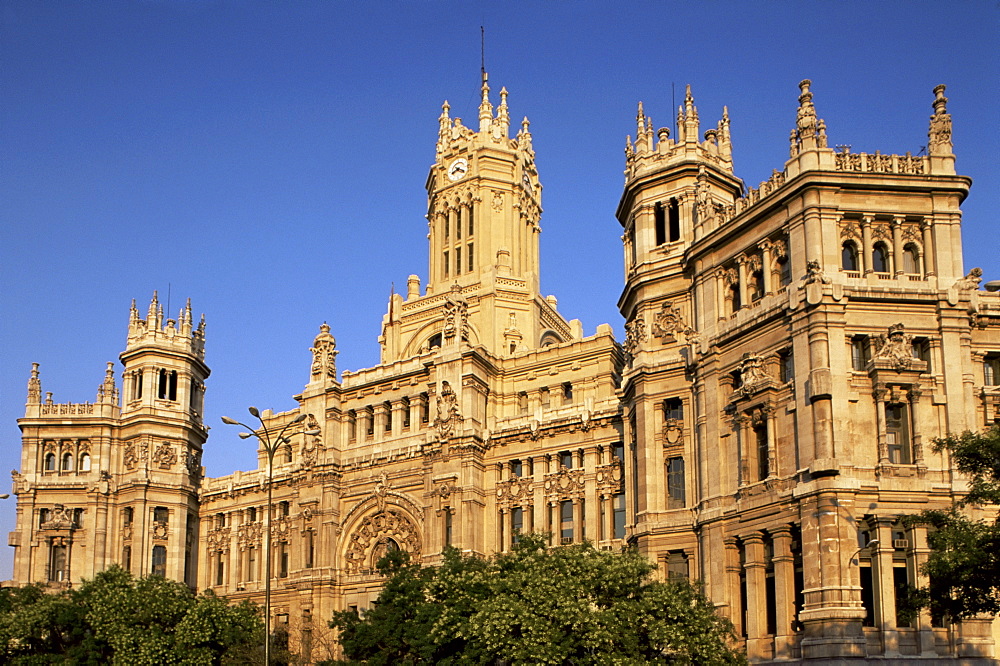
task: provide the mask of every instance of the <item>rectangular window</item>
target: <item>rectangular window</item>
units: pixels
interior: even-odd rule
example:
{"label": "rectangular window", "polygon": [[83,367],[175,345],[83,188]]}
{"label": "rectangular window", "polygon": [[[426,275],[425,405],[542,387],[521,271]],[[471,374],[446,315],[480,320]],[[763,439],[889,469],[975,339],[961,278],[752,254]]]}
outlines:
{"label": "rectangular window", "polygon": [[996,386],[1000,385],[1000,354],[990,353],[984,360],[984,386]]}
{"label": "rectangular window", "polygon": [[153,546],[152,557],[152,561],[151,574],[166,577],[166,550],[165,546],[159,545]]}
{"label": "rectangular window", "polygon": [[390,402],[386,402],[383,406],[384,416],[384,432],[392,432],[392,425],[393,411],[392,406]]}
{"label": "rectangular window", "polygon": [[519,541],[521,533],[523,530],[523,509],[520,507],[514,507],[511,511],[511,534],[512,542],[516,544]]}
{"label": "rectangular window", "polygon": [[443,254],[443,274],[446,278],[449,274],[449,254],[446,250]]}
{"label": "rectangular window", "polygon": [[914,338],[911,344],[912,356],[916,359],[928,363],[928,370],[930,370],[930,344],[928,338]]}
{"label": "rectangular window", "polygon": [[306,547],[305,550],[305,568],[313,568],[314,564],[314,533],[308,530],[305,534]]}
{"label": "rectangular window", "polygon": [[289,555],[286,544],[282,543],[278,547],[278,577],[285,578],[288,576],[289,568]]}
{"label": "rectangular window", "polygon": [[780,353],[780,379],[781,383],[785,383],[793,381],[794,377],[794,361],[793,354],[791,349],[787,349]]}
{"label": "rectangular window", "polygon": [[910,447],[907,406],[902,403],[886,403],[885,409],[886,435],[890,462],[894,464],[913,464],[912,456]]}
{"label": "rectangular window", "polygon": [[667,460],[667,476],[668,508],[681,508],[685,506],[685,478],[684,459],[681,457],[672,457]]}
{"label": "rectangular window", "polygon": [[158,523],[167,524],[169,519],[169,512],[167,508],[158,506],[154,508],[153,514],[153,518],[154,522]]}
{"label": "rectangular window", "polygon": [[217,555],[216,580],[216,585],[219,586],[223,585],[225,580],[225,567],[224,554],[220,552]]}
{"label": "rectangular window", "polygon": [[521,460],[512,460],[510,463],[510,472],[512,476],[518,477],[522,476],[523,466]]}
{"label": "rectangular window", "polygon": [[468,245],[468,261],[467,263],[469,271],[472,271],[474,266],[474,244],[470,242]]}
{"label": "rectangular window", "polygon": [[131,568],[131,546],[127,545],[123,547],[122,556],[122,567],[128,572]]}
{"label": "rectangular window", "polygon": [[768,478],[772,471],[770,467],[767,425],[763,422],[753,427],[753,430],[756,441],[758,480],[762,481]]}
{"label": "rectangular window", "polygon": [[664,420],[672,420],[683,421],[684,416],[683,411],[683,401],[679,398],[669,398],[664,401],[663,406]]}
{"label": "rectangular window", "polygon": [[864,372],[869,361],[869,352],[867,336],[854,336],[851,340],[852,366],[853,371]]}
{"label": "rectangular window", "polygon": [[893,564],[893,582],[895,597],[895,605],[897,617],[897,627],[913,627],[913,621],[909,616],[913,613],[909,612],[908,603],[911,584],[908,571],[907,563],[904,561],[895,561]]}
{"label": "rectangular window", "polygon": [[671,551],[667,557],[667,579],[685,579],[689,578],[689,568],[688,559],[684,551]]}
{"label": "rectangular window", "polygon": [[445,507],[444,512],[444,545],[448,546],[452,545],[453,518],[452,513],[449,507]]}
{"label": "rectangular window", "polygon": [[564,469],[570,469],[573,467],[572,452],[560,452],[559,457],[560,467]]}
{"label": "rectangular window", "polygon": [[621,539],[625,537],[626,507],[626,499],[624,493],[617,493],[613,499],[613,513],[614,533],[613,538],[617,539]]}
{"label": "rectangular window", "polygon": [[572,383],[568,382],[563,383],[563,404],[571,404],[573,401],[573,390]]}
{"label": "rectangular window", "polygon": [[50,561],[49,580],[56,582],[64,582],[68,581],[70,577],[68,567],[68,547],[60,538],[60,543],[53,543],[50,548]]}
{"label": "rectangular window", "polygon": [[614,460],[620,461],[624,461],[624,446],[623,442],[616,442],[611,445],[611,453]]}
{"label": "rectangular window", "polygon": [[462,260],[461,247],[457,247],[455,253],[455,274],[457,275],[461,274],[462,270]]}
{"label": "rectangular window", "polygon": [[246,577],[246,580],[251,581],[257,580],[256,571],[257,573],[257,553],[256,548],[252,547],[248,549],[247,563],[248,561],[248,569]]}
{"label": "rectangular window", "polygon": [[569,500],[563,500],[560,504],[560,528],[561,544],[569,544],[573,542],[574,533],[573,526],[573,503]]}
{"label": "rectangular window", "polygon": [[528,396],[526,392],[520,392],[518,395],[518,407],[519,413],[523,415],[528,413]]}

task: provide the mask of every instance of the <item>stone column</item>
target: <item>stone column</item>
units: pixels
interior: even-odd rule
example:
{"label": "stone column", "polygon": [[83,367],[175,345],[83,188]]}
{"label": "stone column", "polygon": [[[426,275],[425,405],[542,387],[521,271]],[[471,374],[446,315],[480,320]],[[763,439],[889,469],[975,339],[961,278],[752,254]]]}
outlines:
{"label": "stone column", "polygon": [[876,620],[877,626],[881,627],[884,657],[898,656],[898,637],[893,574],[893,546],[892,519],[880,518],[875,521],[879,543],[872,555],[873,579],[875,590]]}
{"label": "stone column", "polygon": [[892,216],[891,224],[893,243],[893,252],[894,274],[896,279],[900,279],[904,274],[903,267],[902,229],[903,217],[899,216]]}
{"label": "stone column", "polygon": [[923,240],[922,257],[922,267],[925,276],[936,276],[936,261],[934,252],[932,228],[931,222],[925,219],[921,223],[921,228]]}
{"label": "stone column", "polygon": [[[927,587],[930,579],[920,570],[928,558],[931,551],[927,541],[927,527],[917,525],[910,528],[909,535],[913,545],[914,567],[916,574],[914,583],[915,587],[922,588]],[[928,609],[924,608],[920,610],[917,620],[919,652],[922,656],[931,657],[936,657],[935,641],[932,623],[931,615]]]}
{"label": "stone column", "polygon": [[738,544],[735,538],[729,537],[724,540],[725,548],[725,564],[728,611],[729,619],[733,622],[735,635],[738,637],[745,633],[743,620],[745,615],[741,602],[740,578],[741,568]]}
{"label": "stone column", "polygon": [[890,464],[888,449],[885,414],[885,400],[887,389],[884,383],[878,382],[873,389],[872,395],[875,401],[875,405],[877,425],[877,435],[879,466]]}
{"label": "stone column", "polygon": [[738,285],[741,309],[747,307],[748,307],[747,286],[747,262],[748,258],[744,255],[740,255],[737,259],[738,267]]}
{"label": "stone column", "polygon": [[776,408],[772,405],[766,403],[761,409],[763,415],[766,420],[767,433],[768,461],[768,478],[778,477],[777,461],[776,438]]}
{"label": "stone column", "polygon": [[724,270],[720,268],[716,271],[715,275],[717,302],[717,318],[723,321],[726,317],[726,299],[727,288]]}
{"label": "stone column", "polygon": [[747,611],[746,615],[747,655],[752,660],[770,657],[767,645],[766,628],[766,590],[763,534],[758,531],[742,537],[744,547],[745,559]]}
{"label": "stone column", "polygon": [[385,425],[385,420],[388,416],[384,404],[379,403],[374,406],[373,411],[373,440],[378,443],[384,439]]}
{"label": "stone column", "polygon": [[919,415],[919,403],[922,392],[919,385],[914,385],[909,388],[908,395],[909,402],[910,434],[914,463],[920,466],[924,466],[924,455],[922,441],[922,430]]}
{"label": "stone column", "polygon": [[862,240],[862,246],[861,259],[860,263],[863,271],[863,275],[867,275],[873,272],[872,263],[872,249],[871,224],[872,220],[871,216],[865,216],[861,218]]}
{"label": "stone column", "polygon": [[775,659],[789,659],[793,658],[794,634],[793,623],[795,619],[794,576],[794,564],[791,548],[792,537],[790,525],[783,525],[771,530],[773,549],[772,560],[774,564],[776,609]]}
{"label": "stone column", "polygon": [[582,498],[575,498],[572,500],[573,512],[573,539],[574,543],[579,543],[583,537],[583,508],[584,506]]}
{"label": "stone column", "polygon": [[398,401],[393,401],[391,405],[392,415],[391,424],[392,422],[392,431],[390,434],[394,436],[399,435],[403,429],[405,407],[405,403],[400,400]]}
{"label": "stone column", "polygon": [[763,288],[765,294],[770,294],[774,292],[771,269],[772,261],[772,252],[773,244],[768,239],[759,244],[762,254],[762,264]]}

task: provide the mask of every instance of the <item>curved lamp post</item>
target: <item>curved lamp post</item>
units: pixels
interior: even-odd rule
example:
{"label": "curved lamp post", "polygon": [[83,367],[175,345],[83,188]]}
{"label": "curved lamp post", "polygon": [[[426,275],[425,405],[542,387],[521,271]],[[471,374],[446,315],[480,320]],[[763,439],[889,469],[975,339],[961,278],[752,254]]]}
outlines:
{"label": "curved lamp post", "polygon": [[[270,666],[271,640],[271,606],[270,602],[272,558],[271,545],[272,484],[273,478],[273,458],[280,446],[289,442],[293,433],[285,434],[289,427],[300,423],[308,417],[305,413],[300,414],[284,426],[273,439],[267,429],[257,408],[252,406],[247,411],[260,422],[259,429],[225,416],[220,419],[227,425],[239,425],[251,431],[238,433],[241,440],[255,436],[267,454],[267,510],[265,516],[265,665]],[[311,430],[302,433],[308,435],[318,434],[319,430]]]}

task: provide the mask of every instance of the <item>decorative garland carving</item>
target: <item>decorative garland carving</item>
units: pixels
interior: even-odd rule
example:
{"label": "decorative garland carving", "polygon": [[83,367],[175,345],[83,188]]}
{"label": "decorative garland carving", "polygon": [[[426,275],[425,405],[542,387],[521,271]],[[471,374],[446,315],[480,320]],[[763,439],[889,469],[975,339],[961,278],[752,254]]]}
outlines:
{"label": "decorative garland carving", "polygon": [[530,502],[533,497],[533,480],[529,477],[515,477],[498,483],[496,489],[497,501],[502,507],[517,506]]}
{"label": "decorative garland carving", "polygon": [[679,308],[670,301],[665,301],[660,310],[654,317],[652,324],[652,334],[666,341],[678,341],[684,344],[690,338],[695,337],[695,331],[684,319]]}
{"label": "decorative garland carving", "polygon": [[583,468],[575,469],[561,469],[557,472],[545,475],[544,488],[549,497],[550,501],[582,497],[584,489]]}
{"label": "decorative garland carving", "polygon": [[237,529],[237,541],[238,547],[241,551],[253,547],[260,547],[263,531],[263,524],[259,522],[247,523],[239,525]]}
{"label": "decorative garland carving", "polygon": [[230,528],[217,528],[208,532],[207,537],[208,546],[211,551],[220,553],[229,551],[230,547]]}

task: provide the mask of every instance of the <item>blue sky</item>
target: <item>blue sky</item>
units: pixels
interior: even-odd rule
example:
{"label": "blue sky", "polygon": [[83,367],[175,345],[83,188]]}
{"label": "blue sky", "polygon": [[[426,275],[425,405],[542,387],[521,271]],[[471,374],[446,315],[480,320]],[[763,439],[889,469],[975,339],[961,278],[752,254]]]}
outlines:
{"label": "blue sky", "polygon": [[[377,336],[391,286],[404,291],[408,273],[426,278],[426,176],[434,154],[440,104],[449,99],[452,116],[474,119],[478,102],[481,24],[486,25],[486,63],[494,93],[507,86],[512,117],[529,116],[543,187],[542,286],[568,318],[580,318],[588,335],[603,321],[623,330],[615,305],[622,285],[620,228],[613,215],[621,193],[625,135],[635,133],[635,108],[640,99],[657,127],[669,125],[686,83],[692,86],[704,130],[729,106],[737,174],[753,187],[786,161],[800,79],[811,78],[818,115],[826,121],[831,145],[850,144],[855,152],[918,153],[925,144],[934,85],[947,84],[958,171],[975,179],[964,208],[965,267],[983,266],[987,280],[1000,278],[998,139],[1000,14],[996,2],[560,2],[222,2],[218,1],[60,2],[5,0],[0,12],[0,470],[20,468],[19,428],[31,362],[40,362],[43,387],[58,402],[93,401],[107,361],[116,360],[124,345],[130,299],[144,309],[155,289],[174,315],[187,297],[208,320],[206,421],[212,428],[204,460],[211,476],[255,466],[253,448],[218,420],[222,413],[242,417],[247,405],[287,410],[308,377],[311,341],[324,320],[338,340],[340,370],[373,366],[378,360]],[[0,502],[0,533],[13,529],[13,499]],[[0,578],[9,576],[12,550],[1,548]]]}

